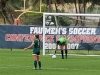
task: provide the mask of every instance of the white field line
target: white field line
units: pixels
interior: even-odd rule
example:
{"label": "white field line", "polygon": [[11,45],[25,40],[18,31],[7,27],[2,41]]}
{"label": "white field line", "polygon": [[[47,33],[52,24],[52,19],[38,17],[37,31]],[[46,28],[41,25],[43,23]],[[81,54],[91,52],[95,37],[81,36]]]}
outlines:
{"label": "white field line", "polygon": [[[85,71],[100,71],[100,70],[94,69],[95,70],[91,69],[76,69],[78,68],[74,69],[64,68],[44,68],[42,69],[43,71],[46,70],[44,71],[49,70],[62,70],[66,71],[70,70],[77,71],[82,71],[80,70]],[[10,67],[14,69],[22,69],[20,68],[27,69],[34,69],[30,66],[17,66],[10,65],[6,66],[0,66],[0,69],[9,69]]]}
{"label": "white field line", "polygon": [[[88,55],[76,54],[69,54],[67,55],[76,56],[100,56],[100,55]],[[52,54],[45,54],[48,55],[54,55]],[[55,54],[58,55],[62,55],[60,54]]]}

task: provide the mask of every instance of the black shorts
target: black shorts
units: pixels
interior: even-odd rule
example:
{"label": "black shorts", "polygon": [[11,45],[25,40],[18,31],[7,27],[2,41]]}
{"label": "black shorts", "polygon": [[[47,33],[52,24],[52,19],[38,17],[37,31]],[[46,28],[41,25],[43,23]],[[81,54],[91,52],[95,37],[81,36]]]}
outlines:
{"label": "black shorts", "polygon": [[33,55],[40,55],[40,49],[38,48],[34,48],[33,51]]}
{"label": "black shorts", "polygon": [[40,52],[33,52],[33,55],[40,55]]}

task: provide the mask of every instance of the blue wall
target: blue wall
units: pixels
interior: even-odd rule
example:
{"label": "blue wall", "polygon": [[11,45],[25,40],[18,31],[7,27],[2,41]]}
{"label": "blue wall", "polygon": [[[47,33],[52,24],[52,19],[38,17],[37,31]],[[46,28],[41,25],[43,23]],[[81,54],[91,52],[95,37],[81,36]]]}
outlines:
{"label": "blue wall", "polygon": [[[31,38],[33,38],[33,34],[30,34],[30,27],[32,26],[15,26],[11,25],[7,26],[8,25],[4,26],[5,25],[1,26],[0,27],[0,48],[24,48],[31,44],[31,43],[33,39]],[[91,49],[100,50],[100,42],[94,43],[96,42],[92,43],[84,43],[80,42],[79,45],[79,49]],[[95,31],[96,34],[94,35],[99,36],[100,39],[100,28],[96,28],[96,33]],[[65,34],[68,34],[69,30],[69,28],[65,27],[67,28],[66,32],[68,32]]]}

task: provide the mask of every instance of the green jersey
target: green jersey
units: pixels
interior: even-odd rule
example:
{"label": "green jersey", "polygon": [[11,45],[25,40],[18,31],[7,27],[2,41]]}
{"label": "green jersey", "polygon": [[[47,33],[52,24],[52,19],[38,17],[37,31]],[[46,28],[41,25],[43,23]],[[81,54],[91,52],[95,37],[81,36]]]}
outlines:
{"label": "green jersey", "polygon": [[61,36],[58,40],[62,45],[62,43],[67,44],[68,42],[68,38],[62,37]]}
{"label": "green jersey", "polygon": [[58,40],[62,43],[66,41],[64,37],[60,37]]}
{"label": "green jersey", "polygon": [[39,39],[35,39],[34,41],[34,45],[33,52],[35,54],[40,53],[40,40]]}
{"label": "green jersey", "polygon": [[34,41],[34,48],[40,48],[40,40],[36,39]]}

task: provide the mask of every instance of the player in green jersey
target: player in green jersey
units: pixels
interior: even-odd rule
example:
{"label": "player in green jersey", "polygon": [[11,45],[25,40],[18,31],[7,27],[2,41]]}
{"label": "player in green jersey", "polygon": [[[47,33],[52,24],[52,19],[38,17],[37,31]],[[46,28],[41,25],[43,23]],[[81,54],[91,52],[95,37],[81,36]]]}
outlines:
{"label": "player in green jersey", "polygon": [[[64,37],[66,36],[62,36],[58,39],[57,43],[56,47],[57,46],[56,48],[58,48],[58,44],[60,47],[61,51],[62,59],[64,59],[64,47],[65,49],[65,55],[67,59],[67,48],[68,38]],[[56,51],[55,52],[56,54]]]}
{"label": "player in green jersey", "polygon": [[41,69],[41,65],[40,56],[40,42],[39,35],[35,35],[35,39],[33,43],[32,41],[32,44],[26,48],[25,49],[31,48],[33,45],[33,55],[32,53],[33,56],[35,69],[37,69],[37,63],[39,65],[39,69]]}

